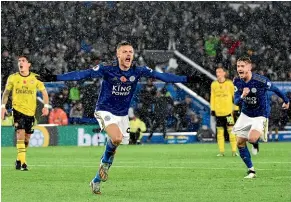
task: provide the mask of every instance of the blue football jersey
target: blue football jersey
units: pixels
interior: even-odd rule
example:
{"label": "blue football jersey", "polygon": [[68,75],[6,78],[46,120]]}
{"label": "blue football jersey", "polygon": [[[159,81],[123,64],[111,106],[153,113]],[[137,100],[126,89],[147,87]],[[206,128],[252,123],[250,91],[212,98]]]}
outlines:
{"label": "blue football jersey", "polygon": [[[267,118],[269,117],[270,113],[270,99],[267,93],[267,91],[271,91],[275,92],[278,96],[282,98],[286,104],[290,101],[289,100],[286,95],[282,92],[275,86],[272,83],[269,79],[263,76],[256,74],[253,73],[250,81],[246,82],[239,78],[235,78],[234,80],[235,90],[235,98],[234,103],[241,106],[241,111],[245,114],[250,117],[254,117],[263,116]],[[244,98],[241,98],[242,92],[243,92],[243,88],[249,88],[250,90],[249,94]]]}
{"label": "blue football jersey", "polygon": [[187,82],[187,76],[178,76],[173,74],[165,73],[160,73],[149,68],[150,67],[144,66],[139,67],[137,66],[132,67],[127,71],[122,71],[118,65],[111,65],[107,66],[101,65],[97,65],[91,69],[80,71],[76,71],[70,72],[65,74],[57,75],[57,81],[66,81],[79,80],[89,78],[103,78],[103,80],[98,100],[96,106],[96,111],[101,110],[110,112],[115,115],[120,116],[124,116],[128,114],[128,110],[137,85],[138,80],[142,77],[148,77],[155,78],[161,80],[165,82],[178,83],[183,83]]}

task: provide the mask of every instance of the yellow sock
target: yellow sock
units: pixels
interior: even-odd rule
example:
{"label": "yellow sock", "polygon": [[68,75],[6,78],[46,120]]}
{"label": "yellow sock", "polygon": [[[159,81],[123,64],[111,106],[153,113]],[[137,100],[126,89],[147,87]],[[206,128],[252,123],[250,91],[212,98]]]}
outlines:
{"label": "yellow sock", "polygon": [[217,141],[220,153],[224,153],[225,152],[225,148],[224,144],[225,144],[224,132],[224,128],[222,127],[217,127]]}
{"label": "yellow sock", "polygon": [[228,128],[227,131],[228,129],[229,139],[230,143],[232,152],[236,152],[237,150],[237,146],[236,137],[232,132],[232,128]]}
{"label": "yellow sock", "polygon": [[17,157],[18,158],[16,159],[21,161],[21,164],[26,163],[26,150],[24,140],[17,140],[17,144],[16,145],[18,153]]}

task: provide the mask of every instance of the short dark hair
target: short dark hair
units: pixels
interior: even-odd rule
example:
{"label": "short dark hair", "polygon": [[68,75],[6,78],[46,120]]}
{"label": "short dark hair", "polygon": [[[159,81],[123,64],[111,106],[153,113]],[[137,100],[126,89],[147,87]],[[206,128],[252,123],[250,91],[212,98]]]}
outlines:
{"label": "short dark hair", "polygon": [[244,62],[248,63],[252,63],[251,59],[249,59],[251,58],[247,56],[243,56],[239,58],[238,58],[237,62],[241,61]]}
{"label": "short dark hair", "polygon": [[20,55],[19,54],[18,59],[21,58],[25,58],[30,64],[31,62],[31,61],[29,57],[30,56],[24,55]]}
{"label": "short dark hair", "polygon": [[130,42],[126,41],[120,41],[122,42],[118,43],[117,48],[118,49],[122,46],[126,46],[127,45],[132,46],[132,45]]}

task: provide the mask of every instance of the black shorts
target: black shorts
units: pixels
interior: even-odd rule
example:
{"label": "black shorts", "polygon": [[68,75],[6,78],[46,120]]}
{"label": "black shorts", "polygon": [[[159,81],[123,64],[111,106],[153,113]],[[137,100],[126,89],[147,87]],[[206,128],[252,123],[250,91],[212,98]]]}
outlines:
{"label": "black shorts", "polygon": [[226,116],[216,116],[216,127],[224,127],[233,126],[234,124],[234,119],[232,115],[230,114]]}
{"label": "black shorts", "polygon": [[28,116],[14,109],[13,108],[13,112],[14,124],[15,130],[22,129],[24,129],[26,134],[31,134],[35,131],[32,128],[34,124],[35,119],[34,116]]}

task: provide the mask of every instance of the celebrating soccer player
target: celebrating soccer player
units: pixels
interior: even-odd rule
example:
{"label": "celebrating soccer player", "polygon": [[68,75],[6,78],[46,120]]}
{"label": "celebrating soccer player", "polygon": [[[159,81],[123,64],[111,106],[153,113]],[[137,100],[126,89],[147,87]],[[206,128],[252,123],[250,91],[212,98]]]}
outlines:
{"label": "celebrating soccer player", "polygon": [[103,77],[103,81],[98,100],[96,105],[95,116],[101,128],[104,129],[110,138],[107,142],[105,150],[102,156],[98,172],[90,184],[93,193],[100,194],[100,185],[101,181],[105,182],[108,178],[108,171],[112,164],[117,147],[121,144],[129,144],[129,130],[128,132],[129,125],[128,112],[131,100],[136,88],[138,80],[142,77],[152,77],[167,82],[179,82],[183,83],[188,82],[194,82],[195,78],[191,76],[179,76],[167,73],[160,73],[151,69],[146,66],[139,67],[132,64],[134,56],[134,51],[133,47],[129,42],[123,41],[118,44],[117,49],[117,56],[118,60],[116,64],[108,65],[98,65],[91,69],[80,71],[75,71],[67,73],[68,74],[54,75],[48,74],[43,77],[44,80],[49,81],[64,81],[79,80],[87,78],[96,78]]}
{"label": "celebrating soccer player", "polygon": [[236,149],[236,137],[232,132],[232,128],[234,124],[233,112],[234,110],[238,111],[238,107],[233,105],[234,95],[234,86],[231,80],[226,79],[226,70],[222,67],[217,67],[216,72],[217,80],[212,82],[211,87],[211,100],[210,98],[211,106],[211,114],[216,117],[217,141],[220,153],[216,156],[224,156],[225,146],[224,129],[226,128],[228,132],[230,144],[231,144],[232,156],[237,156]]}
{"label": "celebrating soccer player", "polygon": [[269,79],[263,76],[258,75],[251,72],[252,68],[251,62],[250,58],[246,57],[242,57],[237,60],[237,70],[239,77],[234,79],[235,91],[235,105],[242,105],[241,113],[232,131],[237,135],[237,144],[239,151],[241,157],[248,169],[247,176],[244,178],[252,178],[256,177],[256,173],[253,164],[251,160],[251,156],[246,144],[247,140],[251,143],[256,143],[260,137],[263,141],[267,142],[267,131],[269,111],[270,111],[268,101],[267,91],[273,91],[280,97],[284,100],[283,106],[284,110],[289,108],[289,100],[284,93],[283,93],[276,87],[271,83]]}
{"label": "celebrating soccer player", "polygon": [[19,72],[11,75],[8,78],[5,90],[2,97],[1,114],[2,121],[5,117],[6,112],[6,105],[10,93],[12,90],[12,102],[14,122],[14,126],[16,131],[17,137],[17,141],[16,145],[18,153],[16,161],[15,166],[17,170],[27,171],[26,152],[29,142],[30,137],[33,132],[32,126],[33,127],[35,118],[34,117],[36,109],[36,96],[37,90],[41,91],[43,97],[44,103],[44,107],[42,110],[42,115],[48,116],[48,95],[43,83],[37,78],[39,78],[37,74],[30,72],[30,68],[31,64],[27,56],[18,56],[18,64]]}

